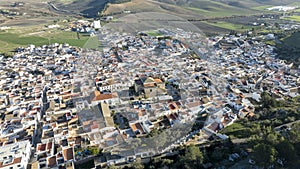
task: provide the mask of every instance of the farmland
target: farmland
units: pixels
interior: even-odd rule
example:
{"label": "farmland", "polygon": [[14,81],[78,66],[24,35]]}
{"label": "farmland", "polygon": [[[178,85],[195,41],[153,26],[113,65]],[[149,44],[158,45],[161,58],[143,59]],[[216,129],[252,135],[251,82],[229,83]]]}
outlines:
{"label": "farmland", "polygon": [[229,30],[240,31],[244,31],[249,30],[252,28],[249,26],[247,26],[239,24],[235,24],[227,22],[221,21],[217,21],[213,22],[204,22],[212,26],[223,28]]}
{"label": "farmland", "polygon": [[293,16],[289,16],[282,19],[289,20],[297,22],[300,22],[300,16],[294,15]]}
{"label": "farmland", "polygon": [[[189,1],[183,0],[117,0],[113,1],[107,6],[108,0],[101,1],[91,0],[53,0],[54,5],[63,11],[69,11],[69,13],[60,12],[52,8],[46,2],[39,0],[23,0],[24,6],[15,8],[10,0],[3,0],[0,6],[0,9],[7,9],[19,12],[23,15],[13,16],[12,19],[0,15],[0,26],[10,26],[12,29],[0,32],[0,52],[5,53],[11,51],[15,48],[21,46],[26,46],[29,44],[39,45],[53,43],[68,43],[72,45],[81,47],[86,46],[92,46],[94,48],[98,46],[95,39],[82,35],[77,39],[76,33],[65,31],[59,29],[51,30],[45,29],[45,25],[53,24],[54,20],[62,20],[68,18],[83,18],[77,14],[88,16],[96,16],[103,8],[102,15],[108,15],[118,13],[115,18],[120,18],[113,22],[106,25],[110,27],[117,31],[134,32],[141,30],[154,30],[158,28],[176,27],[189,31],[205,32],[206,33],[229,32],[230,30],[243,31],[251,29],[250,23],[255,21],[250,15],[262,13],[266,7],[274,5],[289,4],[293,2],[292,0],[286,0],[283,2],[276,0],[271,2],[247,0],[243,1],[231,1],[193,0]],[[207,18],[212,19],[204,22],[188,22],[187,19],[200,19]],[[233,15],[240,15],[247,16],[247,18],[226,18]],[[293,16],[285,19],[300,21],[299,16]],[[130,16],[121,12],[126,10],[131,11]],[[215,18],[221,18],[226,17],[222,19],[215,20]]]}
{"label": "farmland", "polygon": [[21,46],[25,47],[29,44],[33,44],[38,46],[47,44],[52,43],[67,43],[73,46],[83,47],[90,37],[84,35],[80,35],[80,39],[77,39],[77,34],[74,32],[70,32],[58,30],[46,31],[41,31],[37,33],[33,34],[27,29],[22,30],[18,29],[19,30],[9,30],[0,32],[0,44],[2,44],[0,47],[0,52],[3,53],[8,53],[17,47]]}

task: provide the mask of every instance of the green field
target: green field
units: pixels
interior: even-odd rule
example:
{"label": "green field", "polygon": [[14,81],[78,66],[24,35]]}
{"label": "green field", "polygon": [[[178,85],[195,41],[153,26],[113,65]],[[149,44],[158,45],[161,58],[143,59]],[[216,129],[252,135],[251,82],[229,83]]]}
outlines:
{"label": "green field", "polygon": [[230,23],[221,21],[215,22],[208,22],[204,21],[204,23],[217,27],[223,28],[225,29],[237,31],[241,31],[242,33],[242,31],[251,30],[252,27],[250,26],[243,25]]}
{"label": "green field", "polygon": [[282,19],[295,21],[296,22],[300,22],[300,16],[294,15],[295,16],[290,16],[282,18]]}
{"label": "green field", "polygon": [[99,49],[100,42],[99,41],[97,37],[98,36],[92,36],[94,37],[90,37],[82,47],[88,49]]}
{"label": "green field", "polygon": [[147,35],[152,36],[160,36],[164,35],[162,34],[158,31],[150,31],[146,32]]}
{"label": "green field", "polygon": [[244,9],[244,10],[241,8],[237,8],[229,6],[222,4],[223,5],[213,6],[208,6],[205,8],[187,7],[185,7],[186,9],[197,12],[197,13],[201,13],[203,15],[207,17],[222,17],[236,15],[249,15],[253,13],[251,10]]}
{"label": "green field", "polygon": [[80,39],[78,39],[77,34],[76,32],[65,31],[59,30],[46,30],[41,31],[33,32],[27,28],[28,29],[21,29],[23,30],[18,29],[14,30],[15,29],[0,32],[0,53],[11,53],[15,48],[20,47],[25,47],[29,45],[27,44],[33,44],[37,46],[46,45],[56,43],[67,43],[71,45],[72,46],[83,47],[90,38],[90,36],[88,36],[80,34]]}
{"label": "green field", "polygon": [[260,6],[252,7],[252,9],[262,11],[267,11],[267,8],[273,7],[270,5],[262,5],[264,6]]}

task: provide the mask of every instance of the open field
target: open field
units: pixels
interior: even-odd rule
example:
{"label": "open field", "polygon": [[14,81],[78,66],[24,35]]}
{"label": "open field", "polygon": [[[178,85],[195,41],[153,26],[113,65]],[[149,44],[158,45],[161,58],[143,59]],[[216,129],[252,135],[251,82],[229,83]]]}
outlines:
{"label": "open field", "polygon": [[122,12],[123,11],[131,11],[132,13],[149,12],[157,12],[169,14],[182,17],[187,18],[204,17],[201,14],[178,6],[166,3],[156,1],[148,0],[130,0],[132,1],[120,4],[109,4],[107,9],[102,12],[103,15],[109,15]]}
{"label": "open field", "polygon": [[251,0],[238,1],[236,0],[131,0],[131,2],[119,4],[110,4],[103,14],[107,15],[117,13],[128,10],[132,12],[150,12],[148,11],[157,12],[165,12],[170,14],[174,14],[181,17],[188,19],[188,18],[197,17],[213,18],[214,17],[223,17],[235,15],[249,15],[270,12],[264,9],[271,6],[282,5],[286,5],[290,4],[294,2],[293,0],[282,0],[284,1],[277,0],[269,1],[255,0],[257,1]]}
{"label": "open field", "polygon": [[82,47],[84,48],[91,49],[99,49],[100,42],[99,41],[97,36],[92,36],[94,37],[90,37],[85,43]]}
{"label": "open field", "polygon": [[249,8],[244,8],[244,7],[241,3],[235,4],[240,6],[228,5],[229,4],[214,1],[206,0],[196,0],[198,1],[193,1],[190,3],[183,6],[185,7],[196,12],[202,13],[204,16],[209,17],[222,17],[236,15],[249,15],[254,13],[255,11]]}
{"label": "open field", "polygon": [[147,31],[149,32],[145,32],[150,36],[160,36],[164,34],[162,34],[158,31]]}
{"label": "open field", "polygon": [[24,4],[25,5],[19,6],[15,6],[13,5],[15,1],[6,0],[2,0],[0,4],[0,10],[7,10],[20,13],[19,14],[19,15],[6,16],[0,14],[0,19],[2,22],[0,26],[32,26],[36,25],[45,24],[50,21],[52,21],[61,16],[56,13],[49,10],[49,6],[46,1],[36,0],[38,1],[32,0],[23,0]]}
{"label": "open field", "polygon": [[250,26],[243,25],[230,23],[228,22],[221,21],[218,21],[214,22],[203,22],[212,26],[223,28],[228,30],[241,31],[251,30],[252,27]]}
{"label": "open field", "polygon": [[156,12],[145,12],[141,13],[131,14],[118,19],[118,21],[109,23],[104,26],[111,29],[115,31],[123,32],[136,33],[142,31],[156,30],[159,29],[163,28],[170,29],[174,29],[178,28],[184,30],[188,32],[190,31],[195,32],[202,33],[202,32],[198,27],[187,21],[187,20],[180,17],[169,14]]}
{"label": "open field", "polygon": [[282,18],[282,19],[289,20],[297,22],[300,22],[300,16],[294,15],[295,16],[290,16]]}
{"label": "open field", "polygon": [[77,39],[77,35],[75,32],[71,32],[58,30],[41,30],[38,32],[34,32],[34,30],[29,28],[25,29],[16,29],[4,31],[0,32],[0,44],[4,44],[0,46],[0,53],[7,53],[13,50],[17,47],[21,46],[25,47],[29,44],[33,44],[38,46],[43,45],[45,45],[55,43],[67,43],[73,46],[83,47],[87,41],[90,37],[88,36],[80,35],[80,39]]}

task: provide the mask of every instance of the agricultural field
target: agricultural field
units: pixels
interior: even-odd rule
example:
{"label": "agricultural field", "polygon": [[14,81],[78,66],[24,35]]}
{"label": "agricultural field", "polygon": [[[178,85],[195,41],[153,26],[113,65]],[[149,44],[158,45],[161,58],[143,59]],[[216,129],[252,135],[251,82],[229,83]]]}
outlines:
{"label": "agricultural field", "polygon": [[282,18],[282,19],[287,20],[295,21],[296,22],[300,22],[300,16],[296,15],[292,15],[294,16],[290,16]]}
{"label": "agricultural field", "polygon": [[286,0],[282,1],[278,0],[268,1],[264,1],[256,0],[258,1],[250,0],[241,1],[233,0],[197,0],[131,0],[131,2],[124,3],[120,4],[110,4],[101,14],[108,15],[118,13],[123,11],[128,10],[132,12],[140,12],[144,11],[149,12],[149,11],[158,12],[163,12],[176,15],[185,18],[206,18],[223,17],[235,15],[249,15],[265,13],[271,13],[273,12],[264,10],[268,7],[279,5],[288,5],[294,2],[293,0]]}
{"label": "agricultural field", "polygon": [[25,47],[29,45],[27,44],[32,44],[37,45],[37,46],[50,44],[55,43],[67,43],[73,46],[83,47],[90,38],[89,36],[83,35],[79,35],[80,39],[78,39],[77,34],[76,32],[65,31],[61,30],[56,30],[52,29],[50,30],[46,30],[40,29],[42,30],[37,31],[37,27],[33,27],[35,28],[26,28],[20,29],[20,28],[8,30],[0,32],[0,53],[11,53],[15,48],[20,47]]}
{"label": "agricultural field", "polygon": [[85,43],[82,47],[88,49],[99,49],[100,43],[97,36],[92,36],[94,37],[90,37]]}
{"label": "agricultural field", "polygon": [[237,31],[242,32],[242,31],[251,30],[252,27],[250,26],[245,25],[237,24],[221,21],[217,21],[213,22],[203,22],[212,26],[223,28],[229,30]]}
{"label": "agricultural field", "polygon": [[165,13],[155,12],[144,12],[142,13],[130,14],[126,16],[119,18],[116,22],[112,22],[105,25],[105,27],[115,30],[115,31],[131,33],[136,33],[142,31],[155,30],[163,28],[169,29],[168,28],[174,29],[172,28],[179,28],[188,32],[189,31],[198,32],[202,33],[202,31],[196,26],[185,19],[180,17]]}

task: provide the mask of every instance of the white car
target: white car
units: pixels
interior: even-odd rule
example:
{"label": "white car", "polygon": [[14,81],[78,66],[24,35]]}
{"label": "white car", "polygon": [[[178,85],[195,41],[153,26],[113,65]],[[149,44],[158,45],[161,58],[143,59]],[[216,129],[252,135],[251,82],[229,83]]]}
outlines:
{"label": "white car", "polygon": [[249,161],[249,163],[254,165],[255,163],[255,161],[251,159],[249,159],[248,163]]}

